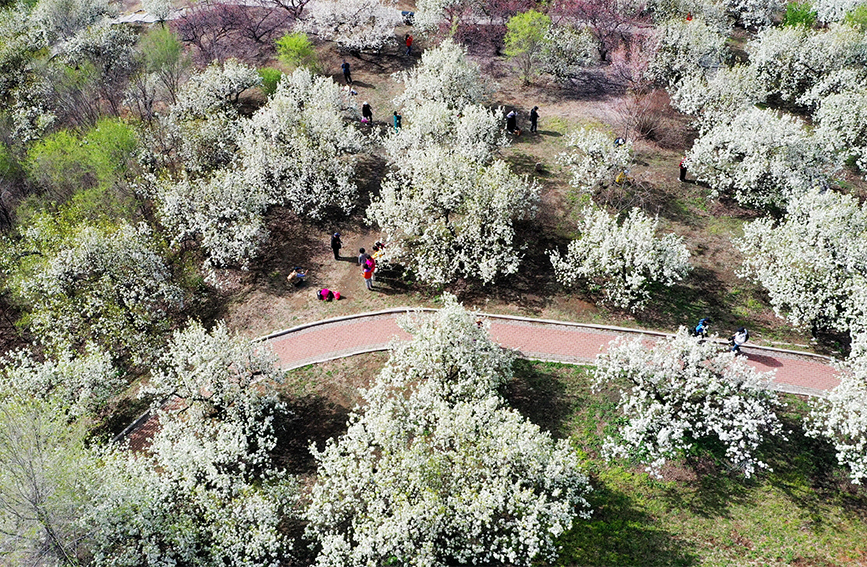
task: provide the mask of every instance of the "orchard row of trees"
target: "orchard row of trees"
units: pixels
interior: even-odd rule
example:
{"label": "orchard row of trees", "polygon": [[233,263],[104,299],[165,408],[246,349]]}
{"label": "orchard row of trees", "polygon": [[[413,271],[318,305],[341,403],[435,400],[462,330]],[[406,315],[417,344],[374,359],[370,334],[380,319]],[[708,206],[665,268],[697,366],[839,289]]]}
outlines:
{"label": "orchard row of trees", "polygon": [[[304,520],[323,566],[396,561],[420,565],[478,561],[523,564],[555,555],[555,539],[588,512],[588,482],[572,449],[541,432],[506,405],[496,390],[510,379],[511,355],[500,351],[471,317],[451,302],[435,321],[411,326],[416,342],[397,348],[344,435],[315,452],[320,474],[308,503],[295,478],[277,465],[274,450],[294,418],[269,386],[281,378],[270,361],[218,325],[212,330],[180,321],[199,300],[199,276],[216,282],[220,269],[253,267],[268,235],[266,213],[279,206],[313,219],[350,213],[359,198],[359,154],[382,150],[388,168],[364,215],[384,232],[390,257],[428,284],[443,285],[464,277],[487,284],[518,271],[521,259],[520,223],[532,221],[540,202],[540,187],[515,173],[498,152],[507,142],[483,75],[458,42],[448,38],[425,52],[419,65],[392,77],[405,87],[393,103],[404,111],[403,128],[382,133],[357,128],[357,108],[347,90],[304,66],[278,79],[228,56],[238,36],[268,48],[289,23],[349,50],[382,50],[393,38],[399,12],[378,0],[328,2],[284,1],[273,10],[203,2],[170,24],[139,33],[110,23],[111,7],[100,0],[41,0],[5,5],[0,14],[0,178],[0,208],[7,231],[0,256],[4,290],[34,341],[34,350],[10,353],[3,364],[2,419],[3,552],[14,558],[50,557],[67,564],[279,564],[297,545],[286,526]],[[865,208],[834,185],[836,167],[863,167],[861,102],[864,32],[851,12],[816,6],[825,28],[768,26],[781,6],[763,2],[690,3],[554,2],[545,13],[535,2],[469,2],[418,2],[418,30],[501,43],[531,81],[535,69],[568,82],[602,59],[639,96],[654,86],[666,86],[677,108],[695,117],[701,135],[687,157],[690,170],[716,192],[773,215],[748,225],[738,245],[745,255],[744,273],[763,284],[779,312],[795,325],[848,332],[856,338],[842,386],[814,408],[813,432],[831,438],[856,483],[866,477],[864,412]],[[684,336],[649,351],[636,343],[615,348],[599,362],[599,381],[626,377],[634,386],[622,403],[627,425],[606,447],[606,454],[635,456],[654,470],[704,436],[722,440],[728,457],[749,475],[764,465],[754,452],[764,435],[782,433],[763,379],[735,360]],[[574,243],[550,254],[556,276],[563,284],[589,287],[620,307],[638,309],[648,300],[652,283],[672,284],[689,274],[688,250],[677,236],[656,237],[658,223],[637,209],[613,213],[594,207],[585,211]],[[117,395],[142,376],[162,423],[148,453],[133,455],[92,436]],[[632,140],[614,147],[611,134],[581,129],[560,158],[576,191],[591,194],[632,164]],[[733,22],[760,31],[748,47],[749,63],[734,65],[725,43]],[[269,95],[256,109],[245,106],[245,94],[264,86]],[[153,1],[148,9],[167,18],[169,4]]]}
{"label": "orchard row of trees", "polygon": [[[98,355],[39,362],[23,351],[6,358],[0,373],[4,394],[0,404],[0,483],[4,556],[13,562],[54,561],[67,565],[279,565],[315,542],[318,565],[341,566],[396,561],[411,566],[482,562],[528,565],[557,558],[557,537],[580,526],[592,512],[587,499],[592,489],[577,452],[566,440],[556,441],[509,406],[501,394],[513,379],[514,354],[491,342],[486,326],[449,296],[436,315],[410,315],[400,324],[414,339],[393,345],[390,357],[348,422],[348,430],[321,447],[311,446],[318,470],[311,492],[300,489],[300,479],[277,464],[278,439],[290,435],[297,419],[273,389],[283,378],[266,351],[230,334],[222,324],[208,332],[197,323],[174,333],[162,357],[153,365],[147,389],[161,424],[146,452],[132,453],[123,447],[86,442],[88,425],[110,396],[118,375],[106,357]],[[682,332],[649,348],[639,339],[617,343],[597,360],[596,382],[598,387],[625,386],[620,404],[626,418],[602,448],[605,456],[637,459],[656,475],[667,460],[678,458],[709,438],[722,445],[727,459],[748,477],[764,466],[758,449],[771,436],[785,436],[777,413],[782,403],[767,387],[769,381],[739,357]],[[816,437],[839,426],[839,416],[816,403],[810,422]],[[851,468],[856,481],[865,477],[864,455],[853,438],[842,449],[861,463]],[[304,534],[292,525],[305,524]]]}

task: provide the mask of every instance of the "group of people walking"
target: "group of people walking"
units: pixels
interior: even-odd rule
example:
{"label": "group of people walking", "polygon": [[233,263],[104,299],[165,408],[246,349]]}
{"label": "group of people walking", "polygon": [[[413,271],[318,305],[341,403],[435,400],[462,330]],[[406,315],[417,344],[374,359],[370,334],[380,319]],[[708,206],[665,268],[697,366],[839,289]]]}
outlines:
{"label": "group of people walking", "polygon": [[[749,331],[744,327],[739,327],[729,339],[729,344],[731,352],[740,353],[740,347],[748,341],[750,337]],[[711,319],[707,318],[702,318],[694,328],[691,333],[694,336],[703,338],[707,338],[709,327],[711,323]]]}

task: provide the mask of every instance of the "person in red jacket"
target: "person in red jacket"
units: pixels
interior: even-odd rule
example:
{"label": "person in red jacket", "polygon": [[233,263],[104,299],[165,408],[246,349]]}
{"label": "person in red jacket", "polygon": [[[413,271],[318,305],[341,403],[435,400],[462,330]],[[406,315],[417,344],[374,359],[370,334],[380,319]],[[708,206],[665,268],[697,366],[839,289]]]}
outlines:
{"label": "person in red jacket", "polygon": [[407,33],[405,36],[405,43],[407,48],[406,50],[406,54],[408,57],[411,53],[412,46],[413,40],[413,36]]}

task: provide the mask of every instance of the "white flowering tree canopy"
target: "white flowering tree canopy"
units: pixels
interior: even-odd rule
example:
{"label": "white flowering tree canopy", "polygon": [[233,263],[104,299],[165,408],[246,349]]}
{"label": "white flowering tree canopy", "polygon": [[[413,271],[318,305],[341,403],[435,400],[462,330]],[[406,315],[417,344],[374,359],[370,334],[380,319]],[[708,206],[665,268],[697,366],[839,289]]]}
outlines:
{"label": "white flowering tree canopy", "polygon": [[276,446],[276,422],[285,410],[274,394],[273,383],[283,378],[270,357],[240,337],[230,335],[223,323],[210,332],[195,322],[186,329],[176,332],[147,390],[161,400],[172,394],[181,400],[158,411],[160,426],[147,453],[133,454],[123,449],[113,449],[101,454],[100,481],[94,488],[95,506],[85,521],[92,527],[95,565],[129,566],[182,564],[205,567],[219,564],[255,567],[263,565],[277,567],[284,560],[294,544],[281,529],[281,522],[291,515],[297,493],[294,480],[276,468],[270,454]]}
{"label": "white flowering tree canopy", "polygon": [[749,108],[727,122],[721,122],[700,136],[687,154],[687,166],[699,181],[708,183],[716,196],[726,195],[747,206],[784,209],[788,200],[815,187],[827,185],[826,173],[830,165],[815,138],[806,130],[802,121],[796,117],[758,108]]}
{"label": "white flowering tree canopy", "polygon": [[198,242],[206,252],[205,267],[208,271],[214,268],[238,266],[246,269],[268,235],[264,220],[264,214],[269,204],[267,195],[250,184],[242,170],[217,170],[210,179],[192,180],[186,177],[176,182],[166,181],[158,183],[155,192],[157,213],[160,221],[172,236],[171,245],[178,246],[188,239]]}
{"label": "white flowering tree canopy", "polygon": [[834,447],[838,462],[850,469],[850,477],[854,483],[860,484],[867,480],[867,404],[867,359],[866,338],[863,334],[855,338],[850,358],[842,365],[839,375],[840,384],[830,391],[827,397],[811,399],[811,409],[807,424],[807,431],[810,436],[828,439]]}
{"label": "white flowering tree canopy", "polygon": [[604,291],[605,300],[623,308],[629,308],[634,311],[643,308],[650,296],[649,286],[656,283],[670,286],[690,273],[689,253],[680,236],[668,234],[661,238],[657,238],[658,219],[648,218],[639,208],[634,208],[621,220],[600,209],[585,209],[584,218],[579,228],[579,237],[569,243],[565,256],[556,250],[549,252],[557,280],[563,285],[570,286],[585,284]]}
{"label": "white flowering tree canopy", "polygon": [[727,123],[746,110],[766,100],[768,92],[758,80],[755,67],[751,65],[736,65],[732,67],[723,67],[710,77],[696,74],[686,77],[678,84],[671,88],[671,104],[679,111],[697,118],[700,131],[706,132],[718,124]]}
{"label": "white flowering tree canopy", "polygon": [[444,101],[429,101],[413,107],[411,111],[402,117],[402,127],[398,130],[392,130],[383,142],[393,164],[399,164],[411,150],[435,146],[452,149],[454,153],[480,163],[490,163],[498,149],[507,146],[508,142],[503,127],[502,109],[492,110],[476,104],[468,105],[458,111],[450,108]]}
{"label": "white flowering tree canopy", "polygon": [[582,193],[591,193],[601,185],[614,182],[618,174],[629,169],[632,162],[632,141],[627,141],[622,144],[614,144],[614,137],[610,134],[597,130],[584,128],[570,134],[567,143],[569,150],[558,156],[558,162],[567,167],[571,175],[569,184]]}
{"label": "white flowering tree canopy", "polygon": [[393,74],[394,79],[405,84],[405,91],[392,101],[398,107],[403,107],[410,111],[413,107],[429,101],[444,102],[451,110],[458,111],[471,104],[481,104],[488,99],[488,89],[477,65],[468,60],[465,48],[451,39],[447,39],[435,48],[426,50],[422,55],[421,62],[409,70]]}
{"label": "white flowering tree canopy", "polygon": [[655,56],[647,70],[648,78],[662,85],[673,86],[686,78],[697,75],[703,77],[711,75],[730,57],[726,45],[727,35],[697,17],[689,21],[679,18],[665,22],[659,26]]}
{"label": "white flowering tree canopy", "polygon": [[815,334],[819,330],[848,331],[857,311],[853,302],[859,285],[867,271],[867,205],[860,205],[855,198],[830,191],[811,191],[792,201],[784,219],[777,223],[770,219],[759,219],[744,226],[744,237],[734,242],[744,255],[742,275],[758,282],[767,290],[776,313],[794,325],[811,328]]}
{"label": "white flowering tree canopy", "polygon": [[320,470],[307,514],[308,531],[322,546],[317,562],[318,566],[371,565],[395,561],[407,566],[442,566],[458,564],[503,564],[527,566],[557,557],[553,539],[571,528],[574,519],[590,515],[585,497],[590,488],[576,456],[565,440],[554,442],[549,435],[504,405],[492,387],[509,377],[511,355],[501,353],[472,315],[465,312],[452,298],[432,321],[409,328],[421,344],[397,350],[371,390],[363,414],[351,416],[348,431],[338,439],[329,441],[322,452],[313,448]]}
{"label": "white flowering tree canopy", "polygon": [[720,4],[725,8],[726,12],[734,21],[743,24],[746,28],[762,29],[772,25],[775,19],[781,11],[784,11],[786,2],[783,0],[723,0]]}
{"label": "white flowering tree canopy", "polygon": [[358,129],[348,123],[357,113],[346,92],[329,78],[315,76],[309,69],[300,68],[290,75],[285,75],[267,104],[246,121],[239,141],[240,167],[249,183],[258,191],[266,195],[270,204],[286,206],[299,214],[319,219],[330,206],[347,213],[352,208],[358,190],[353,181],[355,167],[353,156],[363,149],[363,138]]}
{"label": "white flowering tree canopy", "polygon": [[747,47],[751,64],[756,67],[758,79],[772,93],[776,93],[785,101],[795,101],[825,77],[844,68],[864,66],[867,39],[863,33],[848,25],[832,24],[827,30],[815,31],[802,26],[772,27],[761,32]]}
{"label": "white flowering tree canopy", "polygon": [[486,166],[437,145],[411,151],[400,163],[400,169],[393,172],[384,180],[380,195],[374,199],[367,211],[367,219],[382,229],[389,244],[388,251],[389,258],[410,268],[421,281],[433,284],[446,284],[458,278],[473,278],[489,284],[498,276],[517,273],[520,257],[514,226],[516,221],[533,218],[540,198],[538,185],[512,173],[507,164],[499,159]]}
{"label": "white flowering tree canopy", "polygon": [[305,19],[302,24],[303,29],[316,33],[321,39],[336,42],[341,48],[360,51],[379,50],[395,40],[395,27],[402,24],[402,16],[395,0],[311,0],[305,10]]}
{"label": "white flowering tree canopy", "polygon": [[545,33],[539,58],[540,70],[560,80],[567,80],[579,76],[587,67],[599,61],[598,41],[587,28],[566,22],[559,22],[548,27]]}
{"label": "white flowering tree canopy", "polygon": [[859,76],[861,88],[839,91],[820,100],[819,105],[814,115],[814,119],[818,126],[814,132],[827,153],[834,156],[840,165],[852,160],[862,172],[867,172],[867,89],[863,88],[864,78]]}
{"label": "white flowering tree canopy", "polygon": [[176,138],[180,160],[184,169],[195,174],[203,174],[231,163],[235,157],[240,127],[236,103],[243,92],[262,83],[256,69],[231,58],[223,63],[213,63],[201,72],[190,77],[181,87],[177,95],[177,103],[172,106],[165,120],[169,132]]}
{"label": "white flowering tree canopy", "polygon": [[27,320],[31,330],[52,353],[79,351],[92,344],[120,359],[127,357],[136,363],[144,361],[153,355],[163,340],[160,335],[168,329],[171,315],[182,307],[183,293],[171,280],[171,275],[163,259],[151,230],[143,223],[133,226],[125,223],[116,228],[79,227],[70,234],[64,234],[57,223],[47,215],[39,215],[30,222],[18,247],[21,258],[10,270],[9,286],[13,292],[29,309]]}
{"label": "white flowering tree canopy", "polygon": [[73,418],[95,415],[110,398],[118,394],[127,384],[113,364],[109,355],[91,346],[87,353],[79,356],[68,353],[40,362],[35,359],[32,353],[22,350],[10,352],[0,360],[0,391],[4,397],[13,395],[24,400],[32,399],[57,400],[65,408],[64,413]]}
{"label": "white flowering tree canopy", "polygon": [[865,4],[864,0],[816,0],[811,3],[817,14],[818,21],[825,23],[838,22],[843,20],[849,12]]}
{"label": "white flowering tree canopy", "polygon": [[158,182],[154,187],[159,218],[172,235],[172,245],[178,245],[188,239],[197,240],[207,253],[205,268],[232,267],[247,268],[268,235],[263,216],[271,206],[285,206],[300,214],[318,219],[331,208],[349,212],[358,193],[354,181],[354,155],[363,148],[362,135],[346,122],[356,114],[346,95],[331,79],[316,76],[303,67],[282,79],[274,96],[248,120],[232,119],[232,127],[239,132],[236,137],[237,147],[231,150],[230,165],[205,177]]}
{"label": "white flowering tree canopy", "polygon": [[634,458],[647,465],[647,471],[657,475],[667,461],[678,457],[704,439],[713,439],[724,445],[726,458],[748,477],[767,466],[755,453],[767,436],[785,436],[775,410],[782,406],[776,393],[768,389],[770,374],[759,373],[740,358],[711,341],[703,341],[691,336],[682,327],[675,336],[660,340],[651,347],[646,346],[642,338],[629,340],[615,339],[608,352],[597,356],[596,386],[626,378],[631,384],[630,389],[621,392],[620,408],[627,421],[620,429],[616,438],[607,438],[602,450],[609,458],[616,456]]}

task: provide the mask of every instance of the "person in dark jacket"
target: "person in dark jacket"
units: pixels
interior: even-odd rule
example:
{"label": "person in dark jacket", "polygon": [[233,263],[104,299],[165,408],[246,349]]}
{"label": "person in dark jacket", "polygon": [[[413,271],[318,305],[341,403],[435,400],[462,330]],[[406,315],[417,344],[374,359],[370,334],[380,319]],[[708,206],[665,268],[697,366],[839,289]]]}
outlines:
{"label": "person in dark jacket", "polygon": [[362,117],[368,121],[372,123],[372,110],[368,102],[366,100],[362,106]]}
{"label": "person in dark jacket", "polygon": [[331,238],[331,247],[333,251],[334,259],[339,260],[340,259],[339,252],[340,248],[342,247],[341,236],[339,232],[335,232]]}
{"label": "person in dark jacket", "polygon": [[530,132],[537,132],[537,124],[539,116],[538,110],[538,106],[534,106],[529,115],[530,119]]}
{"label": "person in dark jacket", "polygon": [[350,65],[345,59],[341,66],[347,85],[352,85],[353,83],[351,76],[351,72]]}

